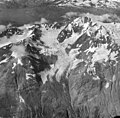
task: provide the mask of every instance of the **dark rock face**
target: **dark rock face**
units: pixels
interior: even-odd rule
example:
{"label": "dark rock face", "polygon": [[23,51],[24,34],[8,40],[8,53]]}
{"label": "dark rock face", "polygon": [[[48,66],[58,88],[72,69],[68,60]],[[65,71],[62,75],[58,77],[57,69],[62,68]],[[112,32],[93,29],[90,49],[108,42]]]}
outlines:
{"label": "dark rock face", "polygon": [[6,29],[0,33],[0,117],[5,118],[71,118],[111,118],[119,114],[120,109],[119,104],[119,81],[120,71],[119,67],[120,53],[120,49],[119,45],[115,43],[114,39],[112,39],[111,35],[105,27],[93,22],[90,18],[85,17],[83,18],[77,18],[65,26],[60,26],[58,22],[52,25],[46,24],[40,24],[26,25],[19,27],[15,27],[11,26]]}

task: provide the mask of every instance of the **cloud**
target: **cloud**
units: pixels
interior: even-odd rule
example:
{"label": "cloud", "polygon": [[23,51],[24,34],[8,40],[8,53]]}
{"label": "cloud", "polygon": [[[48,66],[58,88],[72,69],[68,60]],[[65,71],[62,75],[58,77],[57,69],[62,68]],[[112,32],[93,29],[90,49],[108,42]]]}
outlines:
{"label": "cloud", "polygon": [[65,18],[70,18],[74,16],[77,16],[79,14],[76,12],[66,12],[68,13],[64,13],[66,14],[61,17]]}
{"label": "cloud", "polygon": [[44,18],[41,18],[40,23],[48,23],[48,20]]}
{"label": "cloud", "polygon": [[6,28],[6,26],[2,25],[0,25],[0,32],[3,32]]}

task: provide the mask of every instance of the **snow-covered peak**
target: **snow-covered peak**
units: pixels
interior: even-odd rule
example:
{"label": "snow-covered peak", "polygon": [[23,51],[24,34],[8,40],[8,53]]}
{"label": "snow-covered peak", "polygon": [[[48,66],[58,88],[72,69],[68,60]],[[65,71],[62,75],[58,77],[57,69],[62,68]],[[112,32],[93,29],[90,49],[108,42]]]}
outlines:
{"label": "snow-covered peak", "polygon": [[[72,69],[76,68],[79,64],[84,62],[87,67],[87,71],[88,73],[93,70],[94,70],[96,62],[97,63],[103,64],[105,65],[110,61],[114,61],[114,64],[118,64],[119,60],[120,49],[118,44],[116,44],[109,30],[97,22],[93,22],[90,18],[86,17],[78,17],[71,22],[65,25],[61,26],[57,23],[51,24],[45,23],[41,23],[37,24],[37,23],[30,25],[30,24],[22,26],[17,28],[13,28],[12,26],[7,29],[0,34],[1,38],[1,42],[0,48],[3,50],[7,50],[7,46],[11,44],[12,45],[8,49],[9,54],[7,54],[6,58],[1,58],[1,64],[3,63],[7,63],[7,59],[10,62],[9,56],[13,59],[17,66],[17,64],[18,64],[22,66],[24,65],[23,58],[27,57],[32,64],[31,69],[32,69],[37,73],[42,73],[42,75],[44,83],[47,81],[47,74],[51,77],[58,70],[60,70],[56,73],[56,77],[57,81],[60,81],[61,76],[68,67],[69,67],[69,71]],[[40,66],[43,62],[45,66],[45,67]],[[46,75],[43,75],[44,71],[46,71]],[[34,68],[38,68],[39,69],[35,69],[35,71]],[[2,54],[1,57],[3,56]]]}
{"label": "snow-covered peak", "polygon": [[82,6],[95,7],[109,8],[119,8],[120,2],[119,0],[73,0],[70,2],[74,5],[78,6]]}

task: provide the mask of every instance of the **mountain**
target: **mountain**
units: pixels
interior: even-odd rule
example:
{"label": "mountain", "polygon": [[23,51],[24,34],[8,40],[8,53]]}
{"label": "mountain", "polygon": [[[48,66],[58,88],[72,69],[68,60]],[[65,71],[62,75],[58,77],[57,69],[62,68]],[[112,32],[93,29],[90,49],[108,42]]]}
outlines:
{"label": "mountain", "polygon": [[119,8],[120,4],[120,1],[118,0],[2,0],[0,3],[2,3],[6,5],[6,6],[11,8],[18,7],[28,7],[39,6],[44,4],[48,4],[55,5],[60,7],[61,6],[76,6],[80,7],[83,6],[90,7],[109,8],[115,8],[115,9]]}
{"label": "mountain", "polygon": [[74,4],[76,6],[84,6],[91,7],[104,8],[115,8],[115,9],[119,8],[120,4],[120,1],[118,0],[72,0],[72,4]]}
{"label": "mountain", "polygon": [[119,85],[120,75],[119,71],[120,57],[120,47],[118,43],[117,43],[107,27],[99,23],[93,21],[87,17],[78,17],[69,22],[70,23],[63,24],[56,22],[54,24],[46,23],[41,23],[37,22],[32,24],[27,24],[23,26],[18,27],[10,25],[0,27],[0,85],[0,117],[3,118],[110,118],[115,116],[120,115],[120,100],[119,91],[120,87]]}

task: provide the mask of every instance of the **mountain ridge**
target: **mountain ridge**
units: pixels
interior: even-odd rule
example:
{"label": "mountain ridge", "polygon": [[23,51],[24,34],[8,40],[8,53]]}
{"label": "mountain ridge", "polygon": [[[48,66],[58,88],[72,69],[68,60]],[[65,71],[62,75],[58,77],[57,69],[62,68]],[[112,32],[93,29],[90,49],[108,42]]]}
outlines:
{"label": "mountain ridge", "polygon": [[119,0],[41,0],[43,1],[39,0],[33,0],[35,1],[29,0],[25,0],[27,1],[21,0],[2,0],[1,3],[1,4],[5,4],[9,7],[14,7],[12,8],[17,7],[21,7],[19,6],[23,7],[36,6],[37,6],[45,4],[55,5],[60,7],[61,6],[77,6],[79,7],[84,6],[91,7],[95,7],[99,8],[97,7],[108,8],[112,8],[116,9],[119,8],[120,3]]}

